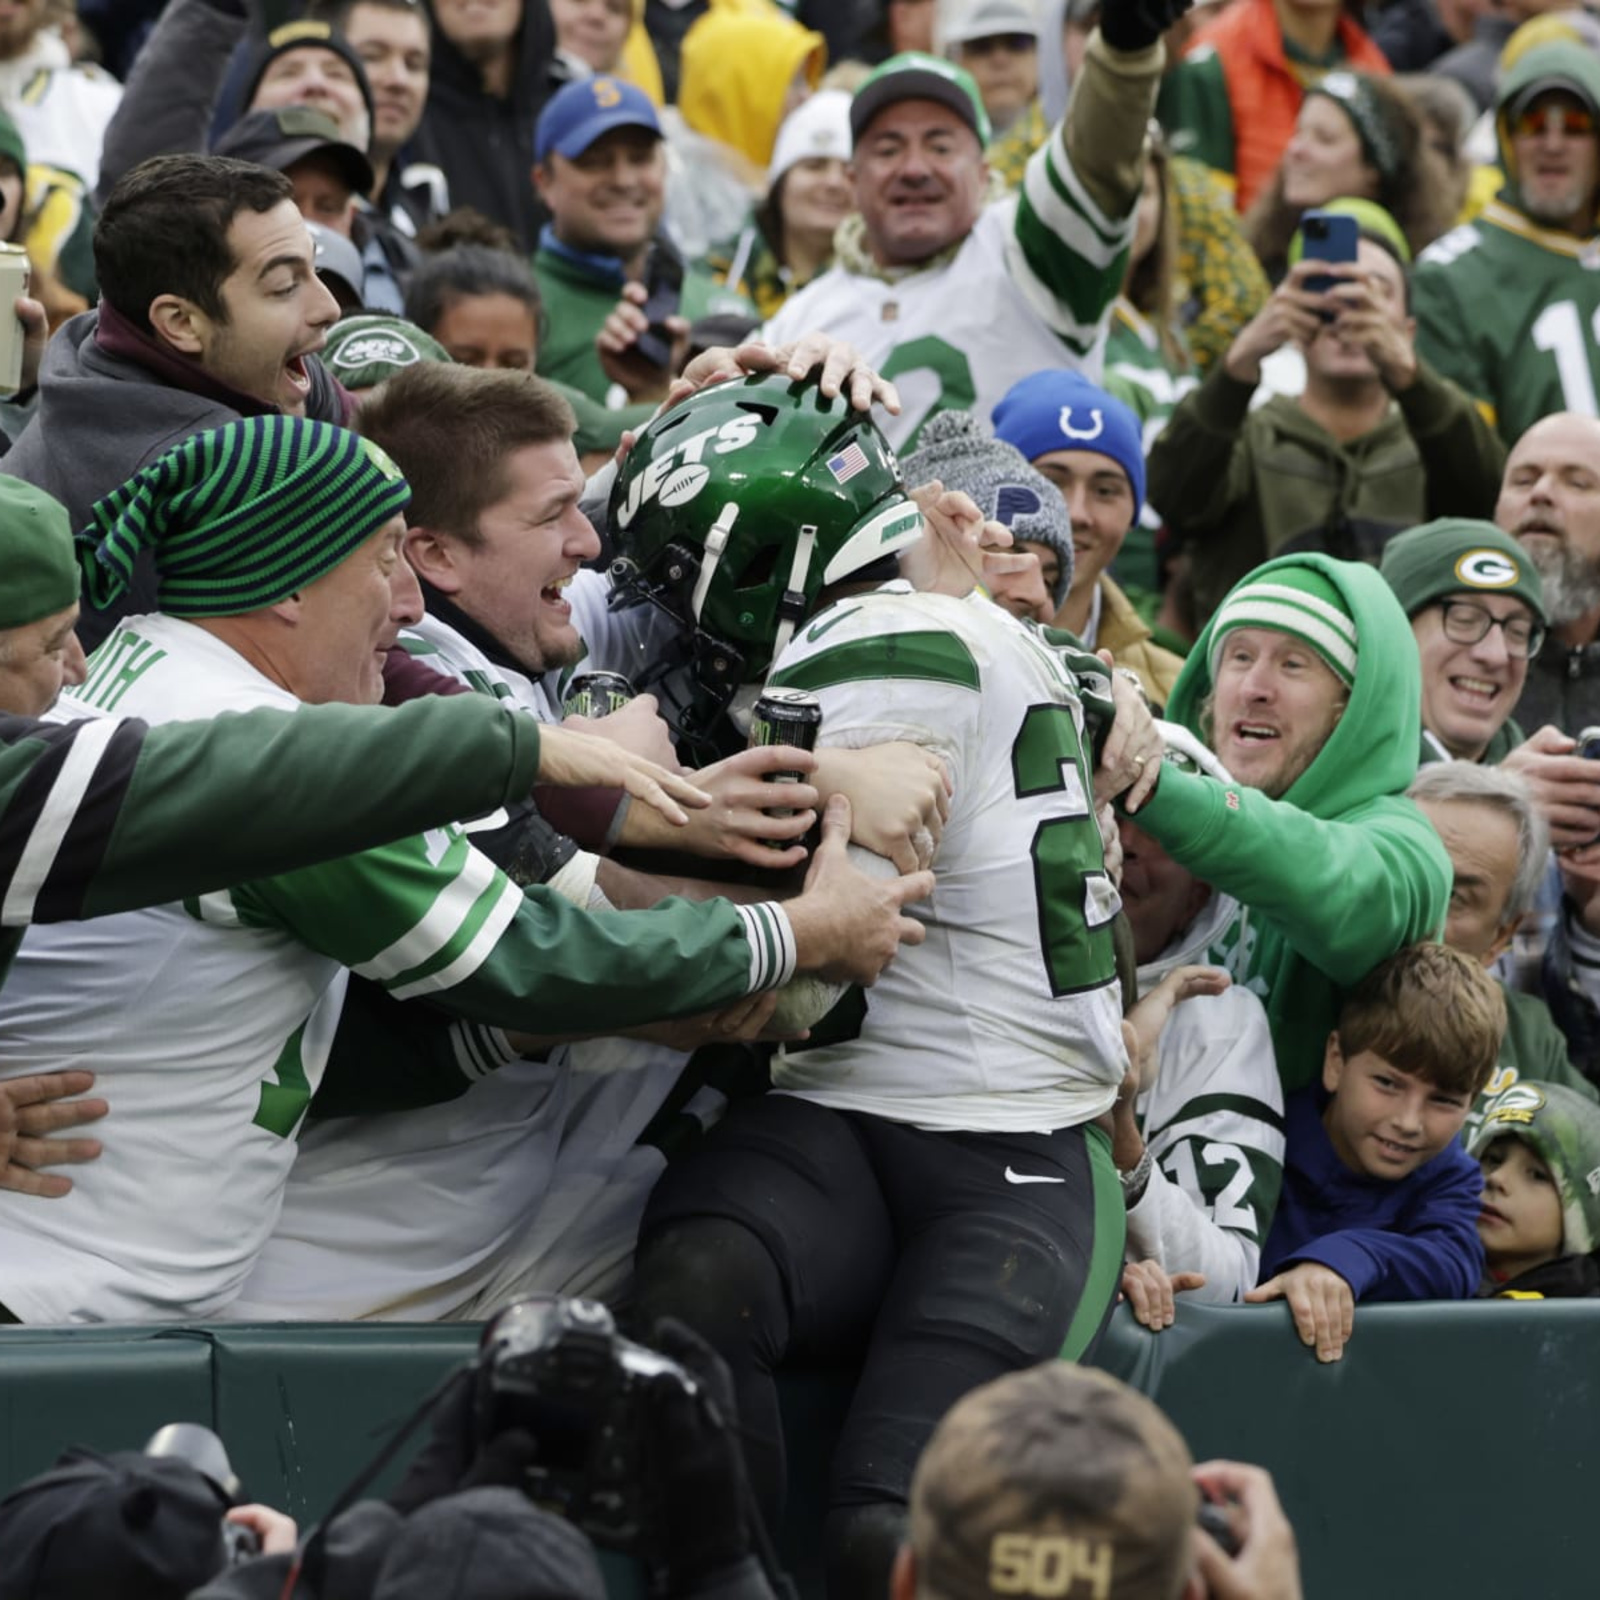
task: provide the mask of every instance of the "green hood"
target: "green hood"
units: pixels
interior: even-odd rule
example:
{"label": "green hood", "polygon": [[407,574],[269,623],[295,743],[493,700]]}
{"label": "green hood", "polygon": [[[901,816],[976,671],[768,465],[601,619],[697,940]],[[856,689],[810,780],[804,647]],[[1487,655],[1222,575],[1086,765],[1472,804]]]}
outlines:
{"label": "green hood", "polygon": [[1558,80],[1589,103],[1596,117],[1600,119],[1600,57],[1578,43],[1550,42],[1527,51],[1500,80],[1495,103],[1496,130],[1501,160],[1508,181],[1501,197],[1514,204],[1521,203],[1517,171],[1509,137],[1507,109],[1529,85],[1542,80]]}
{"label": "green hood", "polygon": [[[1357,626],[1358,663],[1348,707],[1323,748],[1283,798],[1314,817],[1333,819],[1379,796],[1402,794],[1415,775],[1421,731],[1421,676],[1419,659],[1410,624],[1389,586],[1375,567],[1311,553],[1280,557],[1253,570],[1242,582],[1254,582],[1287,567],[1313,567],[1335,586]],[[1169,701],[1167,716],[1204,738],[1197,712],[1212,689],[1210,663],[1214,621],[1205,628],[1186,662]]]}

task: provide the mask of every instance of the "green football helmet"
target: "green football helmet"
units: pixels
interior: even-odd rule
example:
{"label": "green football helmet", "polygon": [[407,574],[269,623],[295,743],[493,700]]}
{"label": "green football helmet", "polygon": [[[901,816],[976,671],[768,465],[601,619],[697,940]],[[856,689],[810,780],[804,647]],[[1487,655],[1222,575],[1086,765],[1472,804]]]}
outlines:
{"label": "green football helmet", "polygon": [[[620,558],[613,566],[613,606],[653,601],[680,624],[682,653],[651,682],[670,721],[690,738],[703,737],[740,687],[760,683],[799,625],[817,610],[823,588],[875,565],[921,536],[921,515],[906,491],[894,454],[873,422],[843,399],[826,400],[814,383],[763,375],[712,385],[650,423],[636,440],[616,477],[609,501],[610,530]],[[664,681],[676,669],[677,684]]]}

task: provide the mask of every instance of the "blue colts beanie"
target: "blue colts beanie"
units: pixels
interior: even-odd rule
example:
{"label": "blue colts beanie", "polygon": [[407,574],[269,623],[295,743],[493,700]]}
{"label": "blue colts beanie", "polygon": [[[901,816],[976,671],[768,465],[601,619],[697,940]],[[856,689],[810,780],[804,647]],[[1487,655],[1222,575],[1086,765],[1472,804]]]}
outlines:
{"label": "blue colts beanie", "polygon": [[1031,462],[1059,449],[1102,453],[1117,462],[1127,475],[1135,503],[1135,521],[1142,510],[1145,496],[1145,469],[1141,424],[1131,408],[1076,372],[1056,369],[1037,372],[1017,382],[996,405],[991,418],[995,436],[1018,449]]}

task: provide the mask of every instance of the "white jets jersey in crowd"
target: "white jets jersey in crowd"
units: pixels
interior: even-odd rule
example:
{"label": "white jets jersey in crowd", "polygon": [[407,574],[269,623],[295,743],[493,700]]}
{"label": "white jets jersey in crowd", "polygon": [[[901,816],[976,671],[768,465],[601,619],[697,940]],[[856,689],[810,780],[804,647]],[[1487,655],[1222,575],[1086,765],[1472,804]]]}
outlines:
{"label": "white jets jersey in crowd", "polygon": [[931,900],[909,910],[928,927],[925,944],[901,952],[872,989],[851,991],[813,1031],[813,1045],[786,1048],[773,1063],[775,1085],[832,1108],[875,1114],[930,1130],[1045,1131],[1086,1121],[1109,1108],[1127,1068],[1110,925],[1121,902],[1105,870],[1076,676],[1046,635],[977,595],[961,600],[916,592],[899,582],[830,607],[797,634],[768,683],[813,691],[822,704],[821,744],[858,747],[898,740],[915,741],[946,760],[954,785],[951,813],[934,864],[937,883]]}
{"label": "white jets jersey in crowd", "polygon": [[[1135,1115],[1155,1161],[1145,1194],[1127,1213],[1129,1258],[1157,1260],[1167,1272],[1203,1272],[1207,1283],[1184,1298],[1232,1304],[1257,1285],[1260,1251],[1272,1223],[1281,1189],[1285,1146],[1282,1089],[1264,1005],[1248,988],[1236,983],[1220,995],[1195,997],[1177,1007],[1161,1035],[1154,1079],[1141,1083]],[[1146,994],[1177,966],[1205,963],[1207,949],[1240,912],[1233,899],[1214,891],[1204,909],[1158,958],[1138,968],[1139,993]]]}
{"label": "white jets jersey in crowd", "polygon": [[[350,969],[383,984],[398,1000],[422,996],[507,1024],[536,1015],[576,1032],[592,1018],[592,975],[636,957],[640,977],[628,994],[627,1021],[681,1007],[706,1010],[792,973],[792,935],[773,908],[731,908],[737,927],[705,906],[620,917],[589,916],[523,893],[451,826],[195,900],[99,920],[31,930],[0,996],[0,1070],[9,1075],[86,1065],[115,1109],[115,1136],[69,1196],[48,1205],[0,1191],[0,1273],[6,1305],[25,1321],[146,1320],[219,1315],[235,1297],[278,1215],[298,1127],[326,1067]],[[93,708],[162,722],[270,705],[292,709],[299,703],[204,629],[170,616],[128,618],[95,655],[80,697]],[[469,1078],[500,1063],[478,1045],[495,1032],[466,1025],[452,1037]]]}
{"label": "white jets jersey in crowd", "polygon": [[[7,1073],[89,1067],[112,1106],[102,1154],[64,1201],[48,1204],[0,1191],[0,1271],[6,1305],[25,1321],[130,1320],[218,1311],[238,1288],[251,1255],[267,1235],[294,1152],[293,1132],[326,1064],[348,977],[340,963],[279,927],[246,925],[226,892],[192,902],[32,930],[0,999],[0,1050]],[[173,618],[139,618],[137,635],[121,632],[82,693],[89,705],[155,722],[270,706],[293,710],[299,703],[208,634]]]}
{"label": "white jets jersey in crowd", "polygon": [[905,448],[934,411],[968,409],[986,420],[1007,390],[1020,379],[1049,366],[1076,368],[1098,381],[1103,363],[1109,310],[1119,292],[1134,219],[1105,217],[1072,170],[1060,124],[1030,160],[1020,193],[988,204],[951,260],[887,277],[857,273],[838,263],[790,298],[763,330],[766,341],[778,345],[817,329],[855,345],[865,363],[896,384],[903,404],[900,415],[877,418],[892,446]]}
{"label": "white jets jersey in crowd", "polygon": [[[630,1262],[640,1213],[664,1162],[658,1150],[635,1143],[678,1079],[685,1056],[659,1046],[618,1038],[555,1048],[544,1060],[509,1060],[454,1101],[421,1109],[313,1121],[302,1135],[277,1222],[228,1317],[249,1320],[445,1319],[478,1316],[520,1293],[605,1294],[617,1289]],[[404,648],[429,667],[546,722],[561,720],[556,674],[535,678],[489,656],[447,623],[429,615],[403,635]],[[606,581],[583,570],[567,590],[579,631],[607,638]],[[550,885],[587,905],[594,859],[583,852]],[[503,810],[481,821],[488,827],[505,822]]]}

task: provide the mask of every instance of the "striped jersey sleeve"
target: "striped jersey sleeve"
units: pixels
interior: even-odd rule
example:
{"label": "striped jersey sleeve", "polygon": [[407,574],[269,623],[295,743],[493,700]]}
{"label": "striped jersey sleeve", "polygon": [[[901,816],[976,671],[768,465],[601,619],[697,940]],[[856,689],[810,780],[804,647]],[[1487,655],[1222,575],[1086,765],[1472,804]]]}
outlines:
{"label": "striped jersey sleeve", "polygon": [[[786,982],[795,970],[795,946],[787,916],[776,903],[738,907],[720,899],[697,904],[674,899],[645,911],[587,912],[540,887],[518,888],[453,826],[237,889],[193,908],[208,919],[234,917],[247,926],[280,927],[402,1000],[426,998],[449,1012],[494,1027],[550,1034],[610,1032],[665,1018],[692,1015]],[[483,1048],[483,1039],[458,1041],[470,1052]]]}
{"label": "striped jersey sleeve", "polygon": [[0,718],[0,914],[0,925],[19,928],[35,921],[72,920],[84,915],[86,899],[125,801],[148,729],[142,722],[95,718],[58,725],[10,716]]}
{"label": "striped jersey sleeve", "polygon": [[1013,279],[1038,314],[1076,355],[1087,359],[1102,332],[1104,321],[1122,286],[1134,231],[1133,207],[1124,217],[1110,217],[1100,210],[1072,166],[1066,146],[1066,121],[1062,121],[1029,160],[1016,205],[1011,263]]}
{"label": "striped jersey sleeve", "polygon": [[1209,1280],[1200,1298],[1231,1303],[1256,1284],[1261,1249],[1271,1227],[1281,1192],[1285,1144],[1283,1101],[1267,1019],[1258,998],[1239,986],[1221,995],[1190,1000],[1176,1010],[1161,1038],[1155,1083],[1140,1093],[1136,1114],[1156,1169],[1142,1201],[1128,1212],[1130,1251],[1158,1259],[1168,1272],[1201,1271]]}

